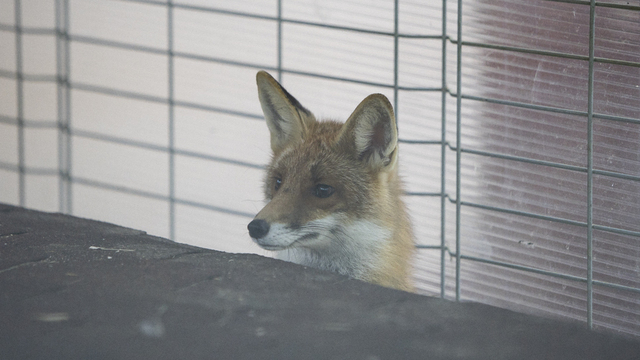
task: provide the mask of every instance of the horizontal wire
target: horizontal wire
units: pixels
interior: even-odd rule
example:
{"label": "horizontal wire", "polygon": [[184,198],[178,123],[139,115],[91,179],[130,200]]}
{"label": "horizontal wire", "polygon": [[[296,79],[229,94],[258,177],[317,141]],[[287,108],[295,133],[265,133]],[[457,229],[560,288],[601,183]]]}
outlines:
{"label": "horizontal wire", "polygon": [[409,196],[429,197],[438,197],[442,196],[442,193],[438,192],[414,192],[406,191],[405,190],[404,195]]}
{"label": "horizontal wire", "polygon": [[[582,111],[566,109],[549,106],[532,104],[514,101],[482,97],[462,94],[461,97],[467,100],[472,100],[516,107],[542,111],[572,115],[582,116],[586,117],[588,115],[586,111]],[[634,118],[610,115],[604,114],[594,113],[592,117],[602,119],[629,123],[640,124],[640,119]],[[457,95],[446,89],[447,93],[454,98]]]}
{"label": "horizontal wire", "polygon": [[[25,174],[43,176],[55,176],[59,175],[59,170],[55,169],[36,167],[29,167],[25,166],[21,168]],[[0,161],[0,169],[1,169],[18,173],[21,170],[19,165],[15,164],[5,163],[7,162]]]}
{"label": "horizontal wire", "polygon": [[594,230],[598,230],[623,235],[633,236],[636,237],[640,237],[640,232],[638,231],[629,230],[600,225],[593,224],[592,227]]}
{"label": "horizontal wire", "polygon": [[[570,225],[581,227],[585,227],[588,225],[584,222],[534,213],[486,205],[465,201],[461,201],[461,206],[477,208],[520,216]],[[636,237],[640,237],[640,231],[637,231],[593,224],[593,228],[599,230],[607,232]],[[450,203],[455,204],[457,199],[451,197],[449,194],[433,193],[424,193],[424,196],[443,196],[448,199]],[[415,196],[421,196],[422,193],[409,193]]]}
{"label": "horizontal wire", "polygon": [[412,144],[429,145],[442,145],[442,141],[440,140],[419,140],[405,139],[399,138],[398,141],[400,143]]}
{"label": "horizontal wire", "polygon": [[597,170],[595,169],[591,172],[595,175],[601,175],[611,177],[640,182],[640,176],[636,176],[632,175],[609,171],[601,170]]}
{"label": "horizontal wire", "polygon": [[[152,199],[160,200],[168,202],[169,200],[169,196],[127,187],[98,181],[75,176],[70,176],[70,182],[74,183],[97,188],[105,189]],[[254,218],[255,214],[237,210],[226,208],[188,200],[175,198],[175,203],[210,210],[223,213],[250,218]]]}
{"label": "horizontal wire", "polygon": [[[461,254],[461,259],[488,264],[501,267],[532,273],[535,273],[552,277],[584,283],[587,283],[587,279],[582,277],[555,272],[512,263],[494,260]],[[640,293],[640,288],[632,287],[614,283],[596,280],[593,280],[593,284],[636,293]],[[442,250],[442,246],[438,245],[416,245],[415,248],[422,250]],[[456,257],[456,253],[445,246],[445,251],[452,257]]]}
{"label": "horizontal wire", "polygon": [[[387,88],[392,89],[396,87],[392,84],[382,83],[360,80],[322,74],[295,70],[283,68],[281,72],[285,73],[299,75],[330,80],[352,83],[356,84],[363,85]],[[442,91],[441,87],[414,87],[398,86],[398,90],[411,91],[438,92]]]}
{"label": "horizontal wire", "polygon": [[[462,94],[461,97],[466,100],[472,100],[477,101],[497,104],[502,105],[507,105],[516,107],[555,113],[559,113],[564,114],[582,116],[587,116],[587,112],[583,111],[573,110],[549,106],[532,104],[514,101],[491,98],[469,95]],[[447,91],[451,97],[455,97],[457,94]]]}
{"label": "horizontal wire", "polygon": [[[538,214],[510,209],[497,207],[462,201],[461,205],[471,207],[487,210],[515,215],[542,220],[565,224],[582,227],[587,227],[587,223],[583,222],[545,215]],[[593,229],[597,229],[602,231],[624,235],[640,237],[640,231],[636,231],[593,224]],[[450,202],[455,202],[455,200],[450,199]]]}
{"label": "horizontal wire", "polygon": [[0,23],[0,31],[11,32],[15,32],[19,30],[22,34],[35,35],[56,35],[57,31],[53,28],[47,28],[27,26],[20,26],[4,24]]}
{"label": "horizontal wire", "polygon": [[607,120],[621,122],[637,124],[640,124],[640,119],[634,118],[624,117],[604,114],[594,113],[592,117]]}
{"label": "horizontal wire", "polygon": [[[587,227],[587,223],[579,221],[528,212],[493,206],[474,203],[466,201],[461,201],[461,206],[476,208],[519,216],[564,224],[581,227]],[[640,231],[631,230],[593,224],[593,229],[607,232],[636,237],[640,237]],[[443,196],[448,199],[450,203],[455,204],[457,200],[446,193],[444,194],[436,192],[405,192],[405,196],[421,196],[428,197]]]}
{"label": "horizontal wire", "polygon": [[[168,50],[120,42],[85,36],[71,35],[70,39],[77,42],[96,45],[112,47],[163,55],[169,54]],[[172,51],[171,55],[177,58],[181,58],[244,67],[273,71],[277,71],[278,67],[269,66],[261,64],[245,62],[183,52]],[[292,74],[338,81],[364,85],[388,88],[394,88],[394,85],[390,84],[326,75],[317,73],[300,71],[291,69],[283,69],[284,73]],[[441,87],[414,87],[400,86],[398,89],[408,91],[419,91],[432,92],[441,91]]]}
{"label": "horizontal wire", "polygon": [[173,149],[174,154],[183,156],[212,161],[242,166],[262,170],[264,170],[267,166],[258,164],[232,159],[200,153],[177,149]]}
{"label": "horizontal wire", "polygon": [[[462,148],[461,151],[465,153],[487,157],[496,158],[526,163],[543,166],[563,169],[578,172],[585,172],[586,174],[587,169],[582,167],[569,165],[564,164],[560,163],[534,159],[516,156],[476,150],[466,148]],[[450,149],[455,150],[455,148],[450,147]]]}
{"label": "horizontal wire", "polygon": [[[385,36],[395,36],[394,31],[381,31],[347,26],[333,25],[315,22],[279,17],[275,15],[272,16],[246,12],[223,9],[211,7],[183,4],[171,4],[175,8],[196,11],[243,17],[263,20],[280,21],[283,23],[288,23],[345,31]],[[413,34],[401,33],[397,36],[401,38],[424,39],[442,39],[442,34],[437,34],[428,35],[426,34]],[[163,6],[164,4],[146,0],[128,0],[134,2],[150,4]]]}
{"label": "horizontal wire", "polygon": [[[98,93],[146,101],[165,104],[169,104],[169,100],[168,98],[128,91],[81,83],[73,82],[69,84],[70,88]],[[193,103],[184,101],[174,100],[173,105],[189,108],[221,113],[259,120],[264,120],[264,116],[256,114],[238,111],[229,109],[210,106],[197,103]]]}
{"label": "horizontal wire", "polygon": [[[184,4],[171,4],[175,8],[214,13],[266,20],[278,20],[277,16],[264,15],[253,13],[229,10],[217,8]],[[311,26],[324,27],[341,30],[374,34],[379,35],[393,36],[394,32],[386,32],[353,27],[330,25],[320,23],[281,18],[282,22],[289,22],[298,23]],[[596,7],[611,8],[621,9],[635,11],[640,11],[640,6],[625,4],[621,4],[596,2]],[[591,2],[582,0],[544,0],[546,1],[560,3],[566,3],[589,6]],[[406,34],[400,33],[399,37],[416,38],[433,38],[442,39],[442,35],[434,35]],[[166,6],[166,3],[152,1],[150,0],[129,0],[130,2],[143,3],[153,5]]]}
{"label": "horizontal wire", "polygon": [[5,78],[10,78],[23,80],[27,81],[38,82],[55,82],[59,79],[54,75],[38,74],[25,74],[27,73],[18,74],[17,72],[13,71],[4,70],[0,69],[0,77]]}
{"label": "horizontal wire", "polygon": [[71,132],[72,135],[85,138],[97,140],[129,146],[169,153],[171,151],[175,154],[198,159],[207,160],[241,166],[258,169],[265,169],[264,165],[257,164],[234,159],[210,155],[196,152],[177,149],[171,149],[167,146],[153,144],[144,142],[107,135],[100,133],[74,129]]}
{"label": "horizontal wire", "polygon": [[[460,203],[464,206],[476,208],[515,215],[531,218],[559,223],[576,226],[585,227],[588,225],[584,222],[557,217],[516,210],[486,205],[463,201]],[[450,199],[451,203],[452,202],[456,201]],[[640,236],[640,233],[637,234]]]}
{"label": "horizontal wire", "polygon": [[[462,45],[465,46],[490,49],[537,55],[541,55],[566,59],[589,61],[589,57],[585,55],[581,55],[566,53],[544,50],[526,48],[502,45],[481,43],[468,41],[462,41]],[[628,66],[633,67],[640,67],[640,62],[637,62],[622,60],[607,58],[595,57],[593,62]],[[457,43],[457,40],[448,39],[453,43]]]}
{"label": "horizontal wire", "polygon": [[[69,181],[72,183],[110,190],[157,200],[169,201],[169,196],[159,194],[151,192],[108,183],[75,176],[68,176]],[[175,203],[223,213],[245,217],[249,218],[253,218],[256,214],[236,210],[212,205],[183,199],[175,199]],[[31,175],[58,176],[64,176],[61,172],[56,169],[36,168],[25,168],[24,173]],[[20,169],[17,165],[7,163],[0,161],[0,169],[16,172]]]}
{"label": "horizontal wire", "polygon": [[[25,128],[55,129],[59,126],[56,120],[34,120],[22,119],[22,123]],[[17,126],[18,122],[17,118],[3,115],[0,115],[0,123],[8,124]]]}
{"label": "horizontal wire", "polygon": [[[627,4],[606,3],[602,2],[596,2],[595,5],[596,7],[611,8],[621,9],[635,11],[640,11],[640,6],[630,5],[627,1]],[[580,0],[544,0],[550,2],[563,3],[576,4],[581,5],[590,6],[590,1]]]}
{"label": "horizontal wire", "polygon": [[[461,152],[487,157],[496,158],[542,166],[557,168],[577,172],[586,173],[588,168],[559,163],[522,157],[483,151],[470,149],[462,147]],[[640,182],[640,176],[602,170],[597,170],[593,169],[593,174]],[[455,151],[457,148],[446,142],[450,150]]]}

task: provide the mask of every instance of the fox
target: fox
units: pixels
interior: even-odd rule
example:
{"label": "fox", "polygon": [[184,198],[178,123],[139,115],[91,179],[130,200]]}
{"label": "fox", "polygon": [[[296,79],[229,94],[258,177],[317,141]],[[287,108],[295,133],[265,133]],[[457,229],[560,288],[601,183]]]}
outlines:
{"label": "fox", "polygon": [[259,100],[270,134],[271,160],[267,167],[264,182],[265,205],[247,226],[251,239],[263,249],[276,252],[276,258],[306,266],[335,272],[357,279],[387,287],[412,292],[411,269],[415,248],[410,218],[402,197],[404,192],[398,170],[398,136],[393,106],[383,94],[371,94],[362,101],[344,123],[333,120],[319,120],[265,71],[259,71],[256,76]]}

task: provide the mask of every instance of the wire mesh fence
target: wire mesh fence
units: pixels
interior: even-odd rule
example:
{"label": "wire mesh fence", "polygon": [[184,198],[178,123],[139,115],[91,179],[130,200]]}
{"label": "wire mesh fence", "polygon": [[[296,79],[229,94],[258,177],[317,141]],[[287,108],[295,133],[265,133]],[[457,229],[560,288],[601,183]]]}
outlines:
{"label": "wire mesh fence", "polygon": [[261,252],[251,245],[244,226],[261,206],[260,181],[268,155],[268,135],[255,94],[254,75],[260,68],[272,72],[308,109],[342,119],[369,93],[382,92],[392,100],[397,113],[401,146],[401,162],[420,251],[415,267],[419,291],[450,299],[479,301],[526,312],[578,319],[596,327],[640,335],[640,4],[616,1],[444,1],[440,2],[290,1],[141,1],[1,1],[0,44],[5,50],[0,58],[0,182],[0,201],[116,222],[179,241],[230,251]]}

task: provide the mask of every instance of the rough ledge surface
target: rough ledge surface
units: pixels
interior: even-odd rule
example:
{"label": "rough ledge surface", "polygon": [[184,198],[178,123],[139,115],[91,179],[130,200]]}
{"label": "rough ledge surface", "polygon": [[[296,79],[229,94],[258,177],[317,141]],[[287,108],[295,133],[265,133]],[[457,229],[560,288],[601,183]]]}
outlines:
{"label": "rough ledge surface", "polygon": [[476,303],[456,303],[388,289],[257,255],[223,253],[175,243],[134,230],[65,215],[44,213],[0,204],[0,352],[3,359],[378,359],[639,359],[640,342],[619,336],[590,331],[580,324],[563,322],[525,315]]}

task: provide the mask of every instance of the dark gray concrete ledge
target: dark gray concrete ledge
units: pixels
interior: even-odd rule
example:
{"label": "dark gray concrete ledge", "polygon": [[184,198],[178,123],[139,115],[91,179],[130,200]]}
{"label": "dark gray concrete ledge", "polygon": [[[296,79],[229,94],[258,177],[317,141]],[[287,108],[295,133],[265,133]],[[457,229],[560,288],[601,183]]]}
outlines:
{"label": "dark gray concrete ledge", "polygon": [[610,334],[591,332],[582,325],[534,317],[476,303],[457,303],[392,290],[268,258],[253,255],[224,253],[178,244],[134,230],[69,216],[32,211],[0,204],[0,358],[7,359],[379,359],[640,359],[640,342]]}

